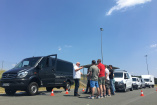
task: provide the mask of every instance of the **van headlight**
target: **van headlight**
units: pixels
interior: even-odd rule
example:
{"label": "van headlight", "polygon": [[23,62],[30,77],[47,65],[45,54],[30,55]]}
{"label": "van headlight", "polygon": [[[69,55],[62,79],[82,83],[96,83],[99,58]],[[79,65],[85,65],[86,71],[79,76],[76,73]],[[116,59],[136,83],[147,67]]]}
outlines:
{"label": "van headlight", "polygon": [[28,73],[29,72],[25,71],[23,72],[19,72],[17,76],[18,78],[22,78],[26,76]]}

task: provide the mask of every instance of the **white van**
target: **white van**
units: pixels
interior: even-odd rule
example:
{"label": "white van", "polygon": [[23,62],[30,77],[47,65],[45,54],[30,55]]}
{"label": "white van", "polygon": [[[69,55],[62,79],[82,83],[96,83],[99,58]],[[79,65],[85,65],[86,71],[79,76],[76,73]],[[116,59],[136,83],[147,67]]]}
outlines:
{"label": "white van", "polygon": [[134,88],[138,90],[140,88],[141,90],[142,86],[141,83],[141,79],[137,77],[132,77],[133,87]]}
{"label": "white van", "polygon": [[115,86],[116,91],[119,90],[121,90],[125,92],[128,90],[126,89],[130,89],[130,91],[133,91],[132,78],[131,76],[127,71],[123,70],[118,70],[114,71]]}
{"label": "white van", "polygon": [[146,87],[150,87],[149,88],[151,87],[154,88],[155,83],[154,82],[154,76],[152,75],[141,75],[141,78],[143,78],[146,84]]}

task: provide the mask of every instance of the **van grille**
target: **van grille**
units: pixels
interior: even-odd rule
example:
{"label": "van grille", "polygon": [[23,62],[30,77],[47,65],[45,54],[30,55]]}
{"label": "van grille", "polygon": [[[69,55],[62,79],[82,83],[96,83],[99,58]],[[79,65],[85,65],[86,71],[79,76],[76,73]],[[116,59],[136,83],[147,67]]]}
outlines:
{"label": "van grille", "polygon": [[116,87],[118,84],[118,82],[115,82]]}
{"label": "van grille", "polygon": [[8,74],[3,74],[2,77],[4,79],[11,79],[16,78],[17,74],[13,73],[12,74],[10,73]]}

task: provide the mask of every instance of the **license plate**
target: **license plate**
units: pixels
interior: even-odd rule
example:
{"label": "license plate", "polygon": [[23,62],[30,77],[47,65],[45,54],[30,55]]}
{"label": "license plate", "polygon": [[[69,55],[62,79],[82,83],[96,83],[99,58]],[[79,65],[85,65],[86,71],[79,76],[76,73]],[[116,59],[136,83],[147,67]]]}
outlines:
{"label": "license plate", "polygon": [[3,86],[9,86],[9,83],[3,83]]}

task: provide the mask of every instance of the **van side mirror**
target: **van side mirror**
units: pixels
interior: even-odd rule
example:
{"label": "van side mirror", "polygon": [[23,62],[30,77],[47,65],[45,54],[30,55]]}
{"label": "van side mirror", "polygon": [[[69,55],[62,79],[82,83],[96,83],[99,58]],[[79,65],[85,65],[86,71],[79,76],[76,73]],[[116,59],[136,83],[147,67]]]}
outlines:
{"label": "van side mirror", "polygon": [[150,82],[152,82],[151,80]]}

